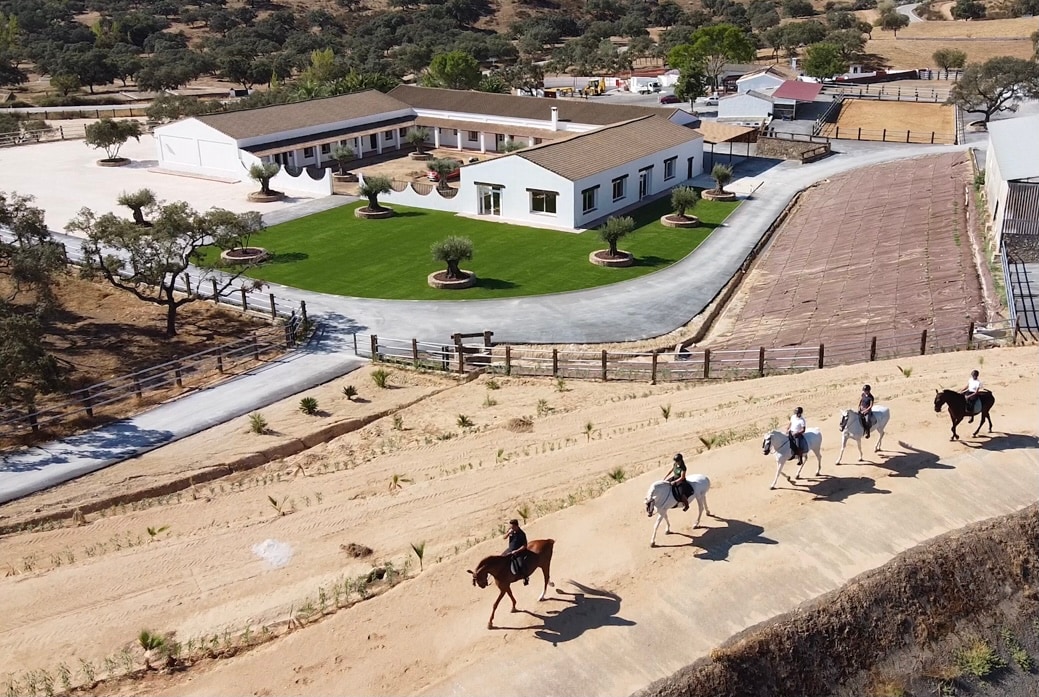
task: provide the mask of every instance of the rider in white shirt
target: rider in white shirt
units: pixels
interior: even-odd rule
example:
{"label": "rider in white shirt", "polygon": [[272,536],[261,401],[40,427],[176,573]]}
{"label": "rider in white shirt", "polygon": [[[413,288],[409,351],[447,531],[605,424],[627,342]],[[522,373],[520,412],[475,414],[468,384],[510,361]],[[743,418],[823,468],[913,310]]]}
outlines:
{"label": "rider in white shirt", "polygon": [[806,423],[803,417],[803,411],[802,407],[797,407],[791,417],[788,432],[792,451],[796,456],[801,457],[804,453],[805,448],[804,435],[806,428]]}
{"label": "rider in white shirt", "polygon": [[973,410],[974,401],[977,397],[982,388],[982,383],[980,379],[978,370],[973,370],[966,386],[962,391],[966,398],[966,404],[969,417],[968,423],[973,422],[974,415]]}

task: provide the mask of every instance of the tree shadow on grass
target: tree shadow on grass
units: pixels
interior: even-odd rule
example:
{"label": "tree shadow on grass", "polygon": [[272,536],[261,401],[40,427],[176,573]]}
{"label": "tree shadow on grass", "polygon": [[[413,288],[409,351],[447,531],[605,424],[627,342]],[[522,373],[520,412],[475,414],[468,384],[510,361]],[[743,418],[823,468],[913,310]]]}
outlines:
{"label": "tree shadow on grass", "polygon": [[507,280],[492,278],[484,278],[478,276],[474,287],[492,290],[496,290],[513,289],[519,287],[519,284]]}
{"label": "tree shadow on grass", "polygon": [[309,254],[302,252],[286,252],[282,253],[275,253],[269,256],[263,264],[278,264],[293,263],[303,261],[309,258]]}

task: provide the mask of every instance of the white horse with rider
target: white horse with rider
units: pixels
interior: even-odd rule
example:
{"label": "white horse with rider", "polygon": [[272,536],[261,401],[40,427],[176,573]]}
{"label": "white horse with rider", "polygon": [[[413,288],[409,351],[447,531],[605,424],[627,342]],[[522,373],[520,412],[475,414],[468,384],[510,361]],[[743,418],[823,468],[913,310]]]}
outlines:
{"label": "white horse with rider", "polygon": [[[840,411],[841,449],[835,464],[841,464],[846,445],[849,439],[854,439],[858,447],[860,462],[864,460],[862,448],[862,439],[865,433],[859,411],[853,408]],[[871,430],[875,430],[878,437],[874,452],[880,452],[885,430],[890,419],[890,409],[886,406],[876,405],[872,407]]]}
{"label": "white horse with rider", "polygon": [[817,459],[817,476],[821,475],[821,453],[822,435],[819,428],[809,428],[804,431],[803,435],[806,446],[805,451],[796,456],[790,445],[790,438],[787,433],[774,430],[764,436],[762,443],[763,455],[774,454],[777,465],[776,475],[769,489],[775,489],[784,465],[788,460],[798,457],[798,469],[794,479],[799,479],[808,453],[814,453]]}
{"label": "white horse with rider", "polygon": [[[646,516],[652,517],[655,511],[657,517],[651,538],[651,547],[655,547],[655,539],[659,526],[663,520],[666,524],[666,534],[672,533],[667,511],[680,505],[679,501],[675,496],[671,482],[665,481],[657,481],[652,484],[648,491],[645,501]],[[708,516],[712,515],[707,504],[706,495],[710,488],[710,480],[703,474],[686,475],[685,482],[692,488],[688,498],[695,498],[698,506],[698,514],[693,530],[699,528],[702,516],[705,510]]]}

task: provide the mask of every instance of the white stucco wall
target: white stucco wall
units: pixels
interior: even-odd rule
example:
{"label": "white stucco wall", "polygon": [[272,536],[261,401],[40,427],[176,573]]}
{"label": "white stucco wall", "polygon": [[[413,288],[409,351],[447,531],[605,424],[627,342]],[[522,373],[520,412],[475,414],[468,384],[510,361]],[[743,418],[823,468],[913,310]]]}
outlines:
{"label": "white stucco wall", "polygon": [[[506,220],[514,223],[535,226],[573,228],[573,190],[571,182],[562,177],[518,156],[510,155],[463,167],[460,171],[460,211],[475,215],[480,211],[479,184],[501,185],[501,216],[487,216],[491,219]],[[556,215],[531,212],[529,188],[533,189],[556,192]]]}
{"label": "white stucco wall", "polygon": [[[1004,180],[999,167],[998,157],[990,139],[986,156],[985,179],[985,191],[987,211],[992,228],[997,237],[1001,232],[1005,210],[1006,201],[1009,191],[1008,182]],[[996,239],[997,246],[1000,241]]]}
{"label": "white stucco wall", "polygon": [[156,128],[154,132],[159,166],[167,169],[219,177],[239,177],[241,172],[237,146],[235,140],[192,117]]}
{"label": "white stucco wall", "polygon": [[[378,199],[380,204],[409,206],[418,208],[451,212],[455,213],[464,212],[462,201],[463,195],[462,191],[452,198],[447,198],[439,194],[435,189],[425,194],[420,193],[409,185],[401,192],[393,191],[380,195]],[[363,184],[364,180],[363,175],[359,174],[359,184]]]}
{"label": "white stucco wall", "polygon": [[[640,184],[640,171],[650,167],[647,191],[642,198],[648,198],[682,184],[703,173],[703,139],[696,139],[652,155],[635,160],[624,165],[573,183],[573,219],[575,228],[586,227],[604,218],[639,202]],[[587,212],[583,211],[583,191],[599,186],[596,196],[596,209]],[[613,180],[627,175],[624,197],[613,201]],[[671,158],[676,158],[673,177],[665,179],[665,162]]]}
{"label": "white stucco wall", "polygon": [[774,110],[771,102],[748,94],[735,94],[724,97],[719,100],[718,111],[718,119],[733,120],[743,119],[748,120],[763,120]]}

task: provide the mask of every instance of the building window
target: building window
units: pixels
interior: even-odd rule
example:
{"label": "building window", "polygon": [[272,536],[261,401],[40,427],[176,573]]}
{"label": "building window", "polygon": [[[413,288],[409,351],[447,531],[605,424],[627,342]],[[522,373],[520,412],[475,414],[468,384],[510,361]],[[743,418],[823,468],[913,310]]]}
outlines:
{"label": "building window", "polygon": [[595,210],[597,207],[597,194],[599,187],[597,186],[582,191],[582,207],[583,213],[588,213]]}
{"label": "building window", "polygon": [[369,135],[369,144],[372,149],[378,149],[378,134],[373,133]]}
{"label": "building window", "polygon": [[537,190],[530,190],[530,200],[531,212],[536,213],[555,215],[557,211],[557,192]]}
{"label": "building window", "polygon": [[314,156],[315,152],[314,147],[306,147],[303,151],[303,155],[306,160]]}
{"label": "building window", "polygon": [[664,179],[666,180],[673,179],[676,174],[676,166],[677,156],[664,161]]}
{"label": "building window", "polygon": [[395,135],[394,131],[390,130],[391,131],[386,131],[384,134],[384,139],[389,142],[393,142],[394,140]]}
{"label": "building window", "polygon": [[453,129],[453,134],[456,138],[459,134],[459,130],[457,129]]}
{"label": "building window", "polygon": [[479,133],[475,131],[469,131],[468,134],[468,140],[472,142],[474,141],[478,141],[479,139]]}
{"label": "building window", "polygon": [[398,132],[400,137],[402,138],[406,136],[407,134],[407,129],[405,128],[400,128]]}
{"label": "building window", "polygon": [[626,195],[626,183],[628,175],[622,176],[612,180],[612,191],[613,201],[617,201],[624,198]]}
{"label": "building window", "polygon": [[331,150],[331,145],[329,144],[324,144],[320,146],[320,150],[322,154],[330,154]]}
{"label": "building window", "polygon": [[543,141],[543,139],[535,137],[533,140],[533,144],[536,145],[541,144]]}

